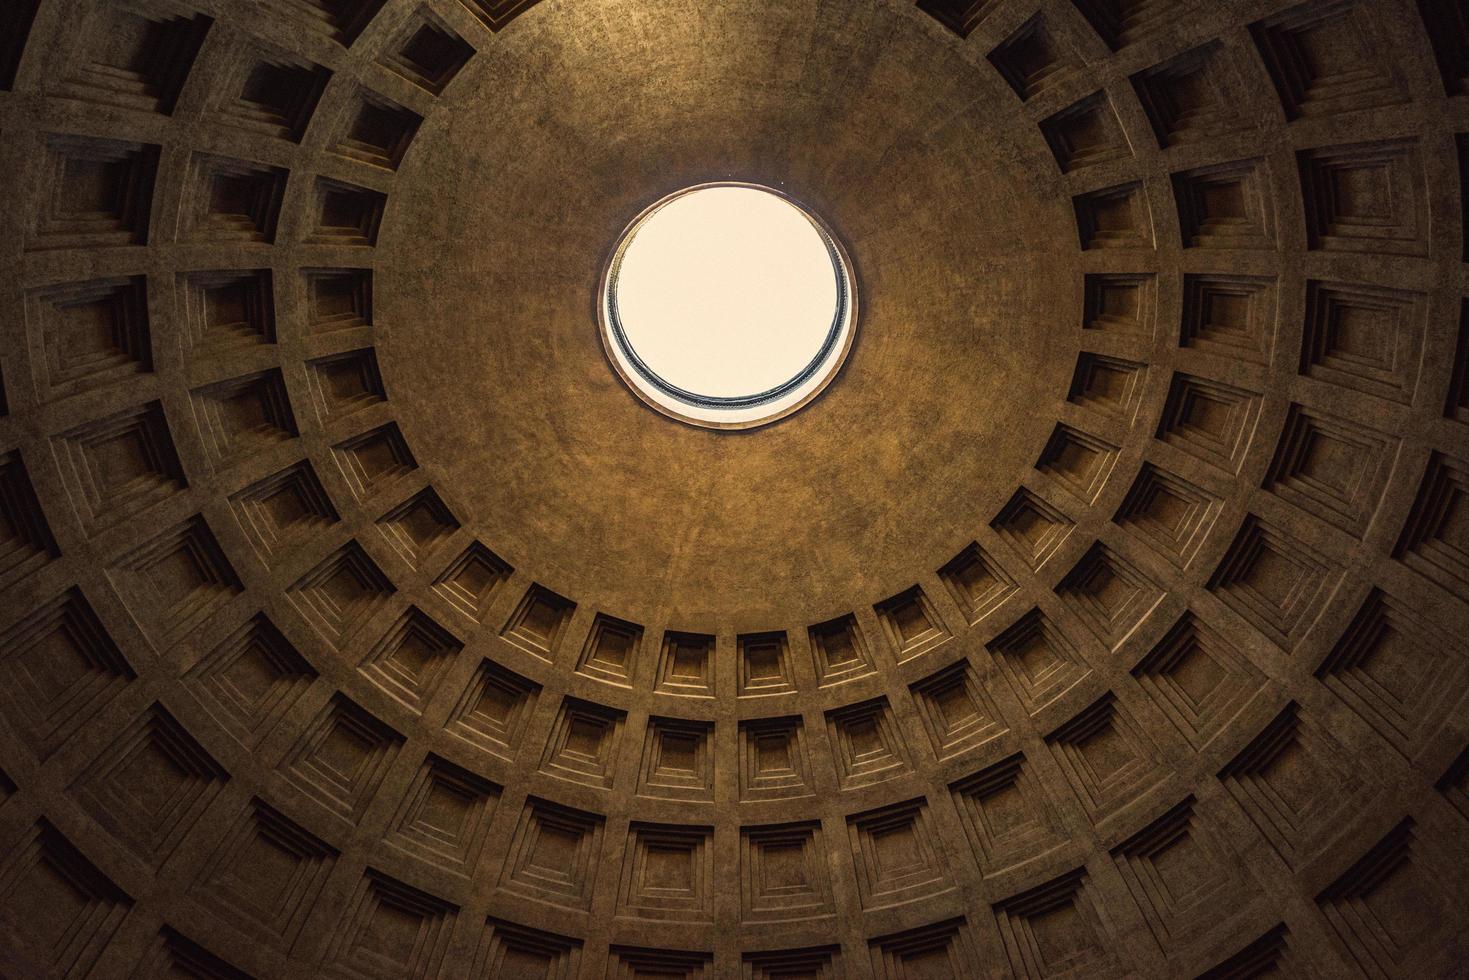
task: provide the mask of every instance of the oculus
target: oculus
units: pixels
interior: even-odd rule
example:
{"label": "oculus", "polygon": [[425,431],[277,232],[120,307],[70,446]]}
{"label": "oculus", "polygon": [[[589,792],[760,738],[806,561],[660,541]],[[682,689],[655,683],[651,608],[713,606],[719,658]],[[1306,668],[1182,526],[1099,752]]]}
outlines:
{"label": "oculus", "polygon": [[638,216],[622,233],[602,278],[599,315],[603,344],[616,371],[642,400],[666,415],[694,425],[713,428],[751,428],[781,419],[814,400],[838,373],[852,345],[856,321],[856,297],[849,258],[828,228],[816,216],[778,190],[742,182],[692,186],[661,199]]}

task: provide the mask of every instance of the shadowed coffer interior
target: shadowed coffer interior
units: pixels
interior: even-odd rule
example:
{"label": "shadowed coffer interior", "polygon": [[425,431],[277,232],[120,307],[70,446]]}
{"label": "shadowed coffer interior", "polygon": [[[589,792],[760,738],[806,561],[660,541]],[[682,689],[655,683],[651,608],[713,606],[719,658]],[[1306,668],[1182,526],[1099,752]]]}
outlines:
{"label": "shadowed coffer interior", "polygon": [[[1453,976],[1464,972],[1469,849],[1469,241],[1469,13],[1459,0],[253,0],[2,0],[0,11],[0,161],[9,175],[0,232],[0,960],[14,977],[936,978]],[[689,427],[653,412],[619,381],[597,338],[598,281],[620,231],[649,204],[684,187],[723,179],[778,187],[822,217],[851,255],[861,315],[852,355],[819,399],[770,427],[738,433]]]}

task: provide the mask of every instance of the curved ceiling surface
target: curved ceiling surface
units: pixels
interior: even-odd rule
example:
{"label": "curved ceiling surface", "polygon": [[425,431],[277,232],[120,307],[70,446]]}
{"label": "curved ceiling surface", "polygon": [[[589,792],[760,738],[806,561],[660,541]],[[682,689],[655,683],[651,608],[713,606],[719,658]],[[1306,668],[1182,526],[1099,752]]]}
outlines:
{"label": "curved ceiling surface", "polygon": [[[502,57],[473,61],[433,133],[406,163],[380,247],[401,256],[384,297],[383,364],[406,434],[507,557],[531,552],[548,586],[591,595],[628,619],[680,619],[675,628],[758,630],[849,612],[855,596],[907,587],[917,568],[942,564],[955,550],[954,524],[983,524],[1030,466],[1047,423],[1028,408],[1066,386],[1076,343],[1072,331],[1055,330],[1079,301],[1046,282],[1076,283],[1075,225],[1064,200],[1039,184],[1054,169],[1038,136],[1015,148],[1018,108],[999,82],[937,43],[925,24],[881,4],[856,11],[802,4],[716,8],[659,23],[572,3],[528,18]],[[853,255],[862,296],[860,334],[840,381],[808,408],[766,430],[736,436],[667,424],[630,395],[606,362],[590,314],[607,256],[626,223],[663,194],[712,179],[751,180],[784,189],[829,221]]]}
{"label": "curved ceiling surface", "polygon": [[[717,978],[1448,976],[1463,968],[1469,807],[1469,358],[1462,178],[1469,150],[1469,17],[1455,0],[925,0],[657,3],[635,0],[8,0],[0,8],[0,159],[10,176],[0,233],[0,959],[14,976]],[[858,339],[834,383],[801,411],[751,432],[698,429],[658,415],[623,385],[598,339],[598,281],[621,231],[653,200],[716,180],[770,185],[818,213],[849,252],[861,295]]]}

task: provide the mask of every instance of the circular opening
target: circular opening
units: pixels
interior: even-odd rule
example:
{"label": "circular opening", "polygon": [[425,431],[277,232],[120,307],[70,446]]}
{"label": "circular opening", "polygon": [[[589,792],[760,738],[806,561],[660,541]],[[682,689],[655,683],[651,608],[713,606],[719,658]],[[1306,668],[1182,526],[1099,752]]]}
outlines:
{"label": "circular opening", "polygon": [[623,233],[604,277],[600,308],[604,346],[621,376],[648,404],[673,417],[707,427],[746,428],[774,421],[809,403],[835,375],[850,348],[855,317],[855,300],[848,258],[820,220],[778,191],[751,184],[709,184],[686,189],[661,200],[641,214]]}

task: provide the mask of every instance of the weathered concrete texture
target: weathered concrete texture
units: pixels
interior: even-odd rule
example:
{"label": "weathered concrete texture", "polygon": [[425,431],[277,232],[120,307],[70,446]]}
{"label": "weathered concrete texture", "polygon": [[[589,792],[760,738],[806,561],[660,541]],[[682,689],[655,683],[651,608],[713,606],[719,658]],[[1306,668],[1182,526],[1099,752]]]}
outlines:
{"label": "weathered concrete texture", "polygon": [[[919,977],[1453,976],[1463,972],[1469,808],[1469,514],[1469,327],[1465,327],[1464,135],[1469,126],[1469,22],[1457,0],[544,0],[5,0],[0,13],[0,670],[0,973],[28,977]],[[595,320],[596,282],[616,235],[642,207],[676,188],[718,178],[781,186],[824,216],[852,253],[863,307],[858,342],[840,378],[804,411],[751,433],[682,426],[643,406],[604,360]]]}
{"label": "weathered concrete texture", "polygon": [[[857,598],[892,594],[953,556],[959,530],[984,524],[1031,466],[1054,421],[1032,410],[1064,388],[1075,360],[1078,265],[1074,220],[1038,131],[1021,131],[1021,110],[996,76],[967,63],[913,18],[886,6],[845,4],[691,5],[651,15],[638,4],[552,5],[468,70],[406,167],[382,247],[402,256],[384,293],[382,354],[406,434],[509,561],[533,554],[544,583],[641,622],[668,620],[681,628],[750,630],[843,614]],[[644,207],[675,188],[713,179],[746,179],[784,188],[827,218],[854,254],[862,306],[859,341],[840,382],[807,410],[769,430],[740,435],[701,431],[656,417],[623,387],[603,357],[591,312],[601,268],[622,227]]]}

